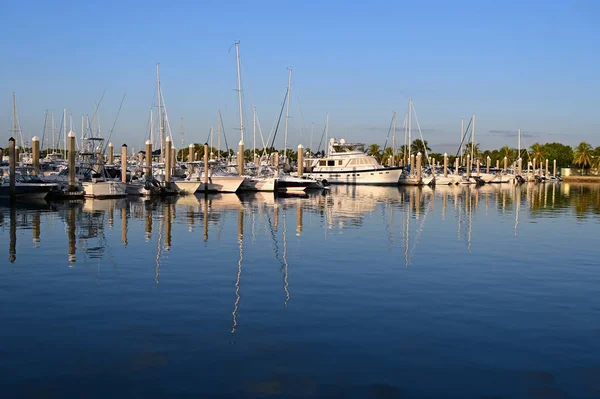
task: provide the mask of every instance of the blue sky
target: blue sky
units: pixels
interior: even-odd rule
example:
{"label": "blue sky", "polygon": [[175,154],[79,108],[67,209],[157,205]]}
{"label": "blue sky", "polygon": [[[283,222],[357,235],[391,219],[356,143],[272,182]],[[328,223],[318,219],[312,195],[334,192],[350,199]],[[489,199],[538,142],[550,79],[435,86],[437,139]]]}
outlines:
{"label": "blue sky", "polygon": [[[0,129],[6,142],[12,125],[11,92],[16,92],[21,125],[26,138],[41,134],[46,110],[54,110],[59,116],[65,107],[73,116],[79,134],[81,114],[93,114],[94,104],[107,90],[99,110],[104,133],[111,128],[123,94],[127,93],[111,142],[138,147],[146,140],[148,119],[155,92],[155,64],[159,61],[164,96],[176,143],[180,146],[180,119],[184,118],[186,142],[205,142],[210,126],[217,124],[217,111],[221,109],[230,144],[239,141],[234,42],[239,39],[243,72],[246,146],[252,145],[252,105],[256,106],[263,133],[267,135],[279,111],[287,82],[287,66],[293,69],[289,146],[310,145],[311,123],[315,123],[315,144],[323,129],[327,111],[330,115],[329,135],[349,140],[384,143],[393,111],[398,111],[399,141],[403,141],[402,123],[409,98],[413,98],[423,133],[435,151],[456,151],[461,119],[476,114],[476,138],[483,148],[516,145],[516,128],[524,131],[524,143],[559,141],[573,145],[585,140],[600,146],[598,111],[599,71],[600,1],[485,1],[359,2],[323,1],[281,2],[249,1],[155,2],[151,1],[53,2],[4,0],[0,17],[0,46],[3,52],[0,74]],[[275,144],[283,146],[282,133]]]}

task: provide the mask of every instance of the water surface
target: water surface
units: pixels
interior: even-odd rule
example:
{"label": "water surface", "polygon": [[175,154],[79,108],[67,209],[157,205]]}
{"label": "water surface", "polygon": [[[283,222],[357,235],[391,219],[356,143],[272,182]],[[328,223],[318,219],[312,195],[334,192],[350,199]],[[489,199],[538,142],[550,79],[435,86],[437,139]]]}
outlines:
{"label": "water surface", "polygon": [[71,203],[0,205],[0,241],[5,255],[0,263],[0,383],[5,397],[149,397],[182,396],[198,397],[371,398],[405,397],[600,398],[600,271],[598,267],[598,233],[600,225],[600,185],[552,185],[414,188],[340,186],[303,196],[276,197],[272,194],[192,196],[157,201],[131,200],[89,200]]}

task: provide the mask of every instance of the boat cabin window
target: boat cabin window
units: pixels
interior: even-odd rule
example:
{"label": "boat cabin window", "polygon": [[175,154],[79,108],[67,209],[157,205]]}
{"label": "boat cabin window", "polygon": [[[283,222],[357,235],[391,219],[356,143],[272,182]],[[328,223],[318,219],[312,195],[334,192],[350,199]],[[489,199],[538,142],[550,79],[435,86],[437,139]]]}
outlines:
{"label": "boat cabin window", "polygon": [[324,160],[320,160],[319,162],[319,166],[326,166],[326,161]]}
{"label": "boat cabin window", "polygon": [[343,161],[342,160],[338,160],[338,164],[340,167],[343,163]]}
{"label": "boat cabin window", "polygon": [[327,162],[327,166],[335,166],[335,161],[333,160],[328,160]]}

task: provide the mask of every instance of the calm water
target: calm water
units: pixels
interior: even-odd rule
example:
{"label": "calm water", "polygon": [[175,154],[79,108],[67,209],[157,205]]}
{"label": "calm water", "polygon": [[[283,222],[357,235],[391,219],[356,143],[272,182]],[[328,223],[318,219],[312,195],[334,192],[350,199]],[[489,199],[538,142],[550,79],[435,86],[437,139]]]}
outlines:
{"label": "calm water", "polygon": [[0,382],[3,397],[188,397],[375,398],[418,397],[600,398],[600,267],[599,263],[600,185],[555,185],[425,188],[333,187],[331,191],[302,197],[274,198],[273,194],[194,196],[163,201],[111,200],[0,207],[0,241],[3,254],[0,263]]}

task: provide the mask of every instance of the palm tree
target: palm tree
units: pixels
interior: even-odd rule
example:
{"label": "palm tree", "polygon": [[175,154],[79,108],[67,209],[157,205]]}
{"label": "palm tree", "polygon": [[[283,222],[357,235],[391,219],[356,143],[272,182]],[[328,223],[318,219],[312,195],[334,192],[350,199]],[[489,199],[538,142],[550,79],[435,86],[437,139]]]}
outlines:
{"label": "palm tree", "polygon": [[367,150],[367,154],[374,157],[379,161],[381,156],[381,150],[379,145],[377,144],[370,144]]}
{"label": "palm tree", "polygon": [[512,149],[507,145],[500,149],[500,154],[502,158],[501,162],[505,156],[506,157],[509,165],[514,161],[515,152],[514,149]]}
{"label": "palm tree", "polygon": [[428,142],[424,140],[419,139],[415,139],[411,145],[411,152],[415,154],[419,152],[425,155],[427,151],[431,152],[431,148],[428,146]]}
{"label": "palm tree", "polygon": [[386,147],[382,155],[381,162],[383,164],[387,164],[389,157],[392,156],[394,151],[392,147]]}
{"label": "palm tree", "polygon": [[471,149],[473,146],[473,151],[472,155],[473,159],[472,161],[479,158],[480,156],[480,147],[479,143],[473,145],[473,143],[467,143],[465,146],[465,154],[471,155]]}
{"label": "palm tree", "polygon": [[591,167],[592,163],[592,146],[588,143],[584,141],[579,144],[575,149],[573,162],[578,165],[584,170],[586,170]]}
{"label": "palm tree", "polygon": [[539,143],[535,142],[530,148],[531,150],[531,159],[536,161],[536,164],[541,166],[543,159],[547,157],[546,152],[544,146]]}
{"label": "palm tree", "polygon": [[593,154],[592,161],[592,167],[597,168],[595,169],[600,169],[600,145],[593,150],[592,156]]}

